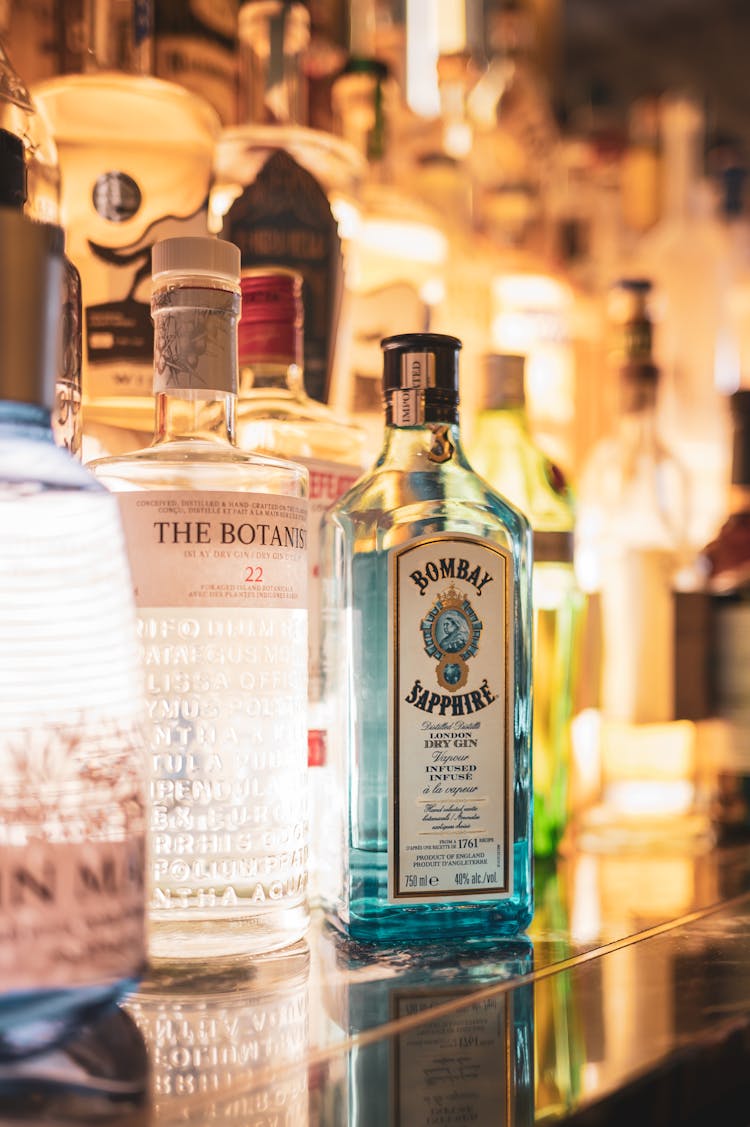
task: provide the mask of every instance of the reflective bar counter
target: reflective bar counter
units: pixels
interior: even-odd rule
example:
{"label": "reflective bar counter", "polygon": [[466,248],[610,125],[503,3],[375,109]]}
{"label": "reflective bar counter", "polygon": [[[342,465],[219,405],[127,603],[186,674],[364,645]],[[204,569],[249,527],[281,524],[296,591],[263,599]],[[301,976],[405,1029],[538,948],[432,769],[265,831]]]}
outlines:
{"label": "reflective bar counter", "polygon": [[0,1124],[238,1124],[248,1127],[457,1127],[461,1125],[559,1123],[580,1125],[746,1123],[750,1049],[750,845],[693,856],[663,854],[647,857],[576,854],[537,870],[537,913],[528,935],[511,941],[380,949],[349,941],[317,914],[306,941],[266,959],[195,967],[164,963],[152,970],[122,1008],[55,1054],[0,1072]]}

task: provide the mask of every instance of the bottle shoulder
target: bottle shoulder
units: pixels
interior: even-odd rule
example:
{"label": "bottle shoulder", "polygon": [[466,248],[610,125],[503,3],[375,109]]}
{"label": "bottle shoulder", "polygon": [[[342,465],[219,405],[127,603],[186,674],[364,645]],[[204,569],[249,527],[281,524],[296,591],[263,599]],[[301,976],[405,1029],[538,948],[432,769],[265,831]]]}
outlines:
{"label": "bottle shoulder", "polygon": [[426,466],[408,472],[389,465],[379,465],[359,479],[328,512],[327,520],[362,542],[372,541],[383,547],[392,539],[401,541],[430,531],[447,536],[452,531],[522,544],[530,537],[530,526],[524,514],[465,464]]}
{"label": "bottle shoulder", "polygon": [[25,495],[35,491],[60,490],[102,493],[102,487],[93,474],[66,451],[55,444],[50,435],[48,439],[19,435],[0,435],[0,488],[6,496],[17,494]]}
{"label": "bottle shoulder", "polygon": [[32,87],[32,93],[51,117],[58,131],[63,130],[66,137],[77,129],[85,133],[107,121],[111,132],[114,113],[119,129],[140,136],[144,144],[163,136],[165,127],[179,129],[181,137],[196,144],[214,145],[220,133],[221,125],[217,112],[203,98],[176,83],[150,76],[113,71],[101,71],[96,73],[60,75],[43,81]]}
{"label": "bottle shoulder", "polygon": [[339,417],[327,407],[310,398],[276,394],[241,399],[237,408],[236,430],[238,446],[243,450],[256,451],[282,458],[314,459],[347,464],[356,467],[362,467],[365,461],[364,450],[365,436],[361,428]]}
{"label": "bottle shoulder", "polygon": [[575,520],[575,510],[573,496],[563,473],[523,429],[503,422],[499,417],[500,411],[479,419],[471,455],[472,465],[494,488],[524,512],[534,529],[549,531],[572,531]]}
{"label": "bottle shoulder", "polygon": [[245,452],[225,443],[202,440],[159,442],[127,455],[96,459],[88,464],[88,468],[111,489],[118,491],[143,489],[158,490],[200,490],[253,491],[307,496],[308,472],[304,466],[286,459]]}

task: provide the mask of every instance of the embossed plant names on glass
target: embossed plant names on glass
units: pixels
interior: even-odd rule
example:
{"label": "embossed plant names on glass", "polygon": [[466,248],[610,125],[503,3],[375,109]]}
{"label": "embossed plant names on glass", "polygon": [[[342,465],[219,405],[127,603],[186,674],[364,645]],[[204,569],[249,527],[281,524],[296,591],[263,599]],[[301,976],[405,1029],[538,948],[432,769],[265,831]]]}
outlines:
{"label": "embossed plant names on glass", "polygon": [[330,840],[341,847],[337,866],[324,865],[324,876],[338,874],[323,890],[328,909],[349,933],[359,938],[389,942],[456,935],[511,934],[525,927],[532,915],[530,771],[531,534],[526,519],[473,472],[463,452],[458,426],[457,360],[460,341],[440,334],[405,334],[384,340],[385,444],[371,473],[362,477],[327,514],[323,526],[325,694],[333,717],[331,760],[339,774],[329,804]]}
{"label": "embossed plant names on glass", "polygon": [[307,927],[306,726],[307,722],[306,471],[292,463],[240,453],[232,446],[237,372],[236,331],[240,305],[238,249],[225,241],[207,238],[166,240],[154,248],[155,395],[157,400],[157,432],[153,446],[126,459],[95,462],[96,472],[119,496],[133,570],[150,716],[151,787],[150,826],[152,954],[192,957],[268,951],[299,939]]}

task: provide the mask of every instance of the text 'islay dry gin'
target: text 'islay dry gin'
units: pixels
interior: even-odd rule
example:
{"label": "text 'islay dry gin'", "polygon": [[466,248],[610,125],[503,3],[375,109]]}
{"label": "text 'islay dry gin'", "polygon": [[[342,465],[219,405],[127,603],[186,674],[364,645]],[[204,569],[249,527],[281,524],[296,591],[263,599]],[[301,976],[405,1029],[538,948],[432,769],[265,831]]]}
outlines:
{"label": "text 'islay dry gin'", "polygon": [[462,450],[458,426],[458,355],[460,341],[437,334],[405,334],[384,340],[385,443],[374,468],[334,505],[324,522],[326,689],[336,716],[338,778],[330,785],[332,820],[339,802],[340,880],[326,895],[345,927],[356,937],[388,941],[436,936],[513,933],[526,927],[532,913],[530,730],[531,644],[531,537],[527,520],[473,472]]}
{"label": "text 'islay dry gin'", "polygon": [[211,238],[176,238],[158,242],[153,251],[155,357],[156,435],[151,447],[124,458],[94,462],[97,474],[119,497],[133,574],[150,716],[150,847],[152,954],[167,957],[252,953],[278,948],[299,939],[307,928],[307,471],[293,463],[241,453],[233,446],[237,373],[237,324],[240,310],[239,253],[234,244]]}

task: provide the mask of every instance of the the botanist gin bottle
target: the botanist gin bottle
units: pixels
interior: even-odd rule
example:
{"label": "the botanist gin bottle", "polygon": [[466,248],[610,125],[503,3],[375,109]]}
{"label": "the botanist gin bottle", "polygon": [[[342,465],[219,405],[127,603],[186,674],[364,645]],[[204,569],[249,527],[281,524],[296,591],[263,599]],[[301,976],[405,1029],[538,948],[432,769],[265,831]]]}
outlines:
{"label": "the botanist gin bottle", "polygon": [[[384,340],[385,444],[371,474],[361,479],[330,511],[324,521],[327,686],[342,742],[338,747],[338,781],[331,788],[331,838],[339,832],[343,846],[338,887],[327,891],[327,898],[350,934],[365,939],[392,941],[454,935],[505,934],[524,929],[532,915],[531,768],[531,534],[526,519],[473,472],[463,452],[458,429],[457,339],[418,332]],[[344,825],[337,829],[335,799],[349,804],[339,811]]]}
{"label": "the botanist gin bottle", "polygon": [[128,568],[116,501],[65,451],[54,445],[51,427],[62,263],[62,231],[29,221],[17,211],[0,209],[0,518],[2,533],[0,545],[0,1060],[44,1050],[110,1004],[131,985],[144,964],[144,818],[142,721],[143,698]]}
{"label": "the botanist gin bottle", "polygon": [[259,952],[283,946],[300,938],[308,924],[306,790],[307,623],[306,582],[307,472],[293,463],[242,454],[233,446],[237,381],[237,324],[240,308],[238,248],[212,237],[161,240],[153,249],[156,427],[153,445],[124,459],[101,459],[92,465],[100,479],[118,494],[131,559],[150,714],[150,850],[152,955],[172,958]]}
{"label": "the botanist gin bottle", "polygon": [[152,31],[152,0],[99,0],[82,5],[76,14],[72,3],[65,3],[65,35],[61,44],[61,75],[39,84],[32,93],[52,124],[62,173],[61,217],[68,236],[67,251],[81,274],[84,305],[83,396],[84,458],[132,450],[148,441],[153,423],[152,376],[153,338],[148,306],[151,247],[159,238],[207,234],[207,204],[212,156],[220,122],[209,105],[180,86],[151,77]]}
{"label": "the botanist gin bottle", "polygon": [[280,265],[300,272],[304,279],[305,326],[304,347],[306,391],[315,399],[327,401],[334,370],[346,368],[348,336],[345,281],[357,219],[356,196],[366,165],[354,148],[328,132],[307,127],[307,85],[301,62],[310,41],[310,14],[306,5],[296,0],[246,0],[240,6],[238,27],[240,50],[240,125],[223,131],[217,144],[209,212],[210,228],[241,248],[243,266]]}

